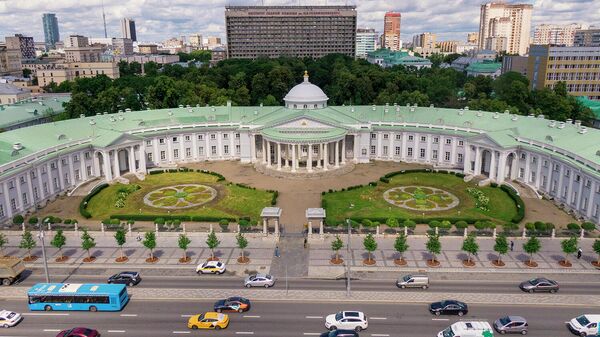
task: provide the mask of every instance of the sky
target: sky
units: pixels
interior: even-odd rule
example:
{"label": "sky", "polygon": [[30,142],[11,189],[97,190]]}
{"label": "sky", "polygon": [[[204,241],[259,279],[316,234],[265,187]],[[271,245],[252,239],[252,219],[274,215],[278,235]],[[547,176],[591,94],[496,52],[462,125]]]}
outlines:
{"label": "sky", "polygon": [[[21,33],[28,36],[33,36],[35,41],[43,41],[42,13],[57,13],[61,39],[71,34],[77,34],[93,37],[103,37],[102,10],[102,1],[104,1],[108,37],[122,37],[120,20],[125,17],[132,17],[136,22],[138,41],[157,42],[170,38],[199,33],[205,38],[209,36],[217,36],[225,38],[224,23],[224,6],[229,5],[340,5],[349,4],[357,6],[358,18],[358,27],[374,28],[381,33],[383,29],[383,18],[386,11],[398,11],[402,13],[401,32],[403,41],[411,41],[413,35],[424,32],[438,33],[438,40],[454,40],[465,41],[467,32],[477,32],[479,23],[479,7],[484,1],[478,0],[322,0],[139,0],[0,0],[0,37]],[[576,23],[600,26],[600,0],[525,0],[520,2],[534,4],[533,17],[533,26],[542,23]]]}

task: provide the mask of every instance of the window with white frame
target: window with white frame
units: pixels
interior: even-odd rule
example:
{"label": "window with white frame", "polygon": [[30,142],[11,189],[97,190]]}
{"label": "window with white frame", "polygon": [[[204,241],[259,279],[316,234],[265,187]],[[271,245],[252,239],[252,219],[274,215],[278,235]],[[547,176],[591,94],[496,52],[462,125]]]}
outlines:
{"label": "window with white frame", "polygon": [[437,160],[438,158],[438,150],[432,150],[432,159]]}
{"label": "window with white frame", "polygon": [[8,185],[9,189],[13,189],[14,187],[14,181],[12,180],[8,182]]}
{"label": "window with white frame", "polygon": [[462,153],[458,153],[457,156],[458,162],[461,163],[463,162],[463,155]]}
{"label": "window with white frame", "polygon": [[211,145],[211,155],[216,155],[217,153],[217,147],[213,145],[212,147]]}
{"label": "window with white frame", "polygon": [[445,154],[445,161],[450,161],[451,156],[450,152],[446,151]]}
{"label": "window with white frame", "polygon": [[376,139],[377,137],[378,136],[374,133],[371,133],[371,139]]}
{"label": "window with white frame", "polygon": [[204,135],[200,134],[197,136],[198,140],[203,140],[203,136]]}
{"label": "window with white frame", "polygon": [[240,138],[240,133],[235,133],[235,138],[238,139]]}
{"label": "window with white frame", "polygon": [[421,136],[420,139],[421,142],[426,142],[426,136]]}
{"label": "window with white frame", "polygon": [[401,134],[396,134],[395,137],[396,140],[401,140]]}
{"label": "window with white frame", "polygon": [[413,148],[411,147],[410,146],[407,150],[407,155],[410,157],[414,156],[413,155]]}
{"label": "window with white frame", "polygon": [[229,134],[225,133],[223,133],[223,139],[226,139],[224,140],[228,139]]}
{"label": "window with white frame", "polygon": [[61,158],[61,162],[63,166],[67,165],[67,160],[63,158],[62,160]]}
{"label": "window with white frame", "polygon": [[20,184],[25,184],[26,180],[25,181],[25,176],[20,176],[19,178]]}
{"label": "window with white frame", "polygon": [[178,141],[178,137],[174,136],[173,138],[172,136],[172,141],[173,143],[177,143]]}
{"label": "window with white frame", "polygon": [[383,155],[387,156],[388,154],[388,146],[385,146],[384,144],[383,149]]}
{"label": "window with white frame", "polygon": [[0,217],[4,217],[5,216],[4,205],[2,204],[0,204]]}
{"label": "window with white frame", "polygon": [[86,168],[87,175],[88,177],[92,175],[92,167],[88,165]]}
{"label": "window with white frame", "polygon": [[371,155],[375,155],[376,153],[376,146],[372,145],[370,147],[370,153]]}
{"label": "window with white frame", "polygon": [[151,146],[152,144],[152,140],[146,140],[146,144],[147,146]]}
{"label": "window with white frame", "polygon": [[598,208],[599,208],[598,204],[594,204],[593,212],[593,216],[597,218],[598,216]]}
{"label": "window with white frame", "polygon": [[439,137],[435,137],[434,136],[433,141],[434,144],[438,144],[439,142]]}
{"label": "window with white frame", "polygon": [[362,156],[366,156],[367,154],[367,149],[365,148],[364,147],[361,151]]}
{"label": "window with white frame", "polygon": [[543,162],[543,167],[546,167],[544,168],[548,167],[548,162],[549,161],[545,160]]}
{"label": "window with white frame", "polygon": [[59,188],[59,182],[57,178],[55,176],[53,179],[53,184],[55,189],[58,188]]}
{"label": "window with white frame", "polygon": [[525,174],[524,168],[519,168],[519,175],[518,173],[519,178],[523,178],[524,176],[524,172]]}
{"label": "window with white frame", "polygon": [[568,168],[565,172],[565,176],[568,177],[570,177],[570,171]]}
{"label": "window with white frame", "polygon": [[210,139],[214,140],[215,138],[216,140],[216,134],[211,134],[210,137]]}
{"label": "window with white frame", "polygon": [[185,150],[185,154],[186,158],[190,158],[192,155],[192,153],[191,148],[186,148]]}
{"label": "window with white frame", "polygon": [[33,187],[33,190],[34,200],[37,200],[35,201],[39,200],[39,192],[37,187]]}
{"label": "window with white frame", "polygon": [[79,157],[76,153],[73,157],[73,161],[75,162],[79,162]]}
{"label": "window with white frame", "polygon": [[152,162],[153,160],[153,153],[147,153],[147,161],[148,161]]}
{"label": "window with white frame", "polygon": [[48,194],[49,192],[48,186],[47,182],[43,182],[43,190],[44,194]]}
{"label": "window with white frame", "polygon": [[401,154],[401,148],[398,146],[396,146],[395,149],[395,155],[398,156]]}
{"label": "window with white frame", "polygon": [[89,151],[84,153],[84,158],[87,159],[91,159],[91,154]]}
{"label": "window with white frame", "polygon": [[81,170],[77,169],[74,172],[76,182],[77,181],[81,180],[80,171]]}
{"label": "window with white frame", "polygon": [[26,193],[24,193],[26,192],[22,193],[22,199],[23,205],[26,205],[30,202],[28,202],[28,197]]}
{"label": "window with white frame", "polygon": [[173,155],[174,159],[178,159],[179,157],[179,149],[174,149],[173,151]]}
{"label": "window with white frame", "polygon": [[235,144],[235,153],[236,155],[240,155],[241,151],[241,147],[238,143],[236,146]]}
{"label": "window with white frame", "polygon": [[160,158],[162,161],[166,160],[166,151],[160,151]]}
{"label": "window with white frame", "polygon": [[165,144],[165,139],[164,138],[160,138],[159,140],[159,144]]}
{"label": "window with white frame", "polygon": [[464,146],[464,141],[463,140],[459,140],[458,143],[459,146]]}
{"label": "window with white frame", "polygon": [[204,147],[199,147],[199,155],[202,156],[204,155]]}
{"label": "window with white frame", "polygon": [[385,140],[389,139],[389,135],[388,134],[384,134],[383,137],[384,141]]}
{"label": "window with white frame", "polygon": [[445,142],[448,146],[449,145],[452,143],[452,139],[451,138],[447,138],[446,140],[445,138]]}
{"label": "window with white frame", "polygon": [[409,141],[413,141],[414,140],[414,136],[413,135],[409,135],[408,138]]}
{"label": "window with white frame", "polygon": [[223,149],[224,155],[229,155],[229,145],[224,145]]}
{"label": "window with white frame", "polygon": [[10,201],[10,203],[12,211],[16,211],[17,208],[16,201],[14,198],[11,198]]}
{"label": "window with white frame", "polygon": [[525,153],[521,153],[520,158],[523,160],[527,159],[526,158],[526,154]]}
{"label": "window with white frame", "polygon": [[31,179],[35,179],[36,177],[36,171],[34,170],[33,169],[30,173]]}
{"label": "window with white frame", "polygon": [[189,135],[185,135],[184,137],[185,141],[190,141],[191,139]]}

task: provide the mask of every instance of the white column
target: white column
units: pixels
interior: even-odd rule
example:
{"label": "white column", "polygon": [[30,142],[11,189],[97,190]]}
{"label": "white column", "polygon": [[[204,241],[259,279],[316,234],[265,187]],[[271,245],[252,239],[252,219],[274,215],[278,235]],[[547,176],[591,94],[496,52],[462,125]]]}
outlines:
{"label": "white column", "polygon": [[493,181],[498,181],[497,177],[496,176],[497,171],[496,168],[496,152],[497,151],[493,150],[489,153],[491,153],[490,172],[490,179],[495,180]]}
{"label": "white column", "polygon": [[326,171],[328,170],[329,163],[328,162],[328,147],[329,143],[324,143],[323,146],[324,146],[323,161],[323,170]]}
{"label": "white column", "polygon": [[185,153],[185,148],[184,144],[185,140],[185,136],[182,134],[180,135],[179,136],[179,158],[178,160],[179,162],[188,160],[187,159]]}
{"label": "white column", "polygon": [[475,170],[474,175],[480,175],[481,173],[482,158],[481,148],[478,146],[476,146],[475,161]]}
{"label": "white column", "polygon": [[468,174],[471,173],[471,146],[466,144],[465,143],[464,150],[464,159],[463,168],[464,174]]}
{"label": "white column", "polygon": [[208,160],[210,158],[211,152],[209,139],[210,135],[208,133],[204,135],[205,141],[205,152],[206,160]]}
{"label": "white column", "polygon": [[592,180],[588,201],[588,203],[586,206],[587,208],[586,212],[587,218],[591,218],[592,217],[592,213],[594,202],[593,203],[596,192],[595,194],[596,188],[596,181],[594,180]]}
{"label": "white column", "polygon": [[428,135],[427,138],[426,147],[426,151],[425,155],[427,163],[432,161],[432,140],[433,136],[432,135]]}
{"label": "white column", "polygon": [[194,134],[190,137],[192,137],[192,154],[194,161],[197,161],[198,159],[198,142],[197,144],[198,135],[196,134]]}
{"label": "white column", "polygon": [[277,170],[281,170],[281,143],[278,142],[277,145]]}
{"label": "white column", "polygon": [[80,176],[82,181],[86,181],[88,178],[85,158],[85,154],[83,151],[79,153],[80,159],[80,168],[81,172]]}
{"label": "white column", "polygon": [[130,146],[128,159],[129,163],[129,171],[130,173],[134,173],[136,172],[135,165],[135,155],[134,146]]}
{"label": "white column", "polygon": [[69,178],[69,185],[73,186],[77,185],[75,183],[75,178],[73,160],[73,155],[71,154],[69,154],[67,164],[68,162]]}
{"label": "white column", "polygon": [[457,158],[457,145],[458,141],[456,138],[452,138],[451,155],[451,164],[454,165],[456,164]]}
{"label": "white column", "polygon": [[271,143],[269,140],[267,143],[267,166],[270,167],[271,167]]}
{"label": "white column", "polygon": [[93,158],[92,156],[92,161],[94,170],[93,175],[97,177],[100,177],[100,165],[98,157],[98,153],[94,152],[92,152]]}
{"label": "white column", "polygon": [[[62,164],[62,158],[59,157],[57,161],[58,173],[58,178],[59,186],[61,191],[64,190],[64,180]],[[17,197],[17,200],[19,200],[20,196],[20,194],[18,199]]]}
{"label": "white column", "polygon": [[384,146],[382,144],[383,140],[383,136],[382,132],[378,132],[377,135],[377,149],[376,153],[377,159],[382,159],[382,155],[383,151],[382,147]]}
{"label": "white column", "polygon": [[[104,167],[103,172],[104,170],[104,175],[107,181],[111,181],[112,180],[112,176],[110,160],[110,152],[108,151],[102,151],[103,163]],[[52,187],[52,183],[50,180],[50,184]]]}
{"label": "white column", "polygon": [[40,168],[39,165],[36,169],[37,178],[38,182],[39,193],[40,199],[44,199],[47,195],[44,190],[43,187],[43,181]]}
{"label": "white column", "polygon": [[158,138],[155,137],[152,142],[153,142],[153,160],[155,165],[157,166],[160,162],[160,153],[158,147]]}
{"label": "white column", "polygon": [[8,186],[8,182],[5,182],[3,185],[4,194],[6,209],[6,214],[8,218],[11,218],[13,214],[13,211],[10,202],[9,191]]}
{"label": "white column", "polygon": [[539,190],[542,178],[541,170],[542,166],[542,160],[541,156],[538,156],[537,158],[538,164],[537,162],[536,175],[536,179],[535,184],[536,190]]}
{"label": "white column", "polygon": [[119,161],[118,150],[115,149],[113,152],[114,152],[113,165],[114,169],[115,173],[114,171],[115,178],[120,177]]}
{"label": "white column", "polygon": [[[55,192],[55,185],[54,187],[52,172],[51,167],[49,161],[46,165],[46,169],[48,180],[50,196],[51,194],[52,196]],[[111,179],[107,179],[108,182]],[[110,171],[109,172],[110,174]]]}
{"label": "white column", "polygon": [[530,181],[530,166],[531,156],[530,154],[526,152],[525,163],[525,169],[524,180],[527,185]]}
{"label": "white column", "polygon": [[558,199],[562,199],[563,192],[564,168],[564,164],[561,162],[557,162],[557,165],[560,165],[559,174],[558,184],[557,188],[557,192],[556,196]]}
{"label": "white column", "polygon": [[339,168],[339,141],[336,141],[335,144],[335,167],[338,168]]}
{"label": "white column", "polygon": [[322,149],[322,144],[317,144],[318,151],[317,152],[317,157],[316,166],[317,168],[321,168]]}
{"label": "white column", "polygon": [[394,133],[390,133],[388,137],[389,137],[388,152],[388,160],[392,160],[394,159],[393,157],[395,152],[394,145]]}
{"label": "white column", "polygon": [[267,160],[266,162],[266,147],[265,140],[263,137],[261,144],[262,142],[262,163],[265,164],[266,164]]}
{"label": "white column", "polygon": [[361,155],[359,145],[359,135],[358,133],[354,135],[353,140],[353,160],[355,164],[356,162],[357,164],[359,155]]}
{"label": "white column", "polygon": [[28,200],[30,205],[35,205],[36,201],[34,197],[33,190],[33,182],[31,178],[31,174],[32,173],[28,172],[26,174],[26,182],[28,190]]}
{"label": "white column", "polygon": [[401,159],[402,161],[406,161],[407,143],[407,135],[406,133],[402,133],[401,138]]}
{"label": "white column", "polygon": [[312,172],[312,160],[313,144],[308,144],[308,153],[307,170],[308,172]]}
{"label": "white column", "polygon": [[250,135],[251,157],[251,163],[254,163],[256,160],[256,145],[255,143],[256,139],[254,134],[252,134]]}
{"label": "white column", "polygon": [[230,133],[230,147],[229,154],[230,158],[234,158],[236,156],[235,145],[235,132],[231,132],[233,133]]}
{"label": "white column", "polygon": [[[138,149],[139,153],[139,167],[138,171],[141,172],[145,174],[146,172],[146,146],[144,141],[142,141],[142,142]],[[197,153],[196,151],[196,155],[197,157]]]}
{"label": "white column", "polygon": [[505,152],[501,152],[500,155],[499,159],[498,172],[498,178],[496,182],[501,183],[505,181],[505,175],[506,165],[507,155]]}
{"label": "white column", "polygon": [[217,132],[217,152],[218,158],[222,158],[223,156],[223,146],[222,142],[223,134],[222,132]]}
{"label": "white column", "polygon": [[166,136],[167,144],[167,158],[169,163],[173,163],[174,158],[173,153],[173,141],[172,136],[168,136],[167,138]]}
{"label": "white column", "polygon": [[444,141],[443,137],[439,136],[438,151],[438,156],[437,161],[439,166],[443,161],[445,155],[444,146]]}
{"label": "white column", "polygon": [[567,197],[567,202],[570,206],[572,204],[571,202],[573,189],[573,185],[575,173],[574,169],[573,171],[572,169],[569,178],[568,188]]}
{"label": "white column", "polygon": [[346,137],[344,136],[343,140],[342,138],[342,143],[341,160],[341,164],[344,165],[346,164],[346,140],[345,142]]}
{"label": "white column", "polygon": [[24,210],[24,206],[22,198],[22,194],[21,187],[20,179],[17,178],[19,177],[15,177],[15,182],[17,194],[15,198],[17,207],[17,211],[22,211]]}
{"label": "white column", "polygon": [[292,144],[292,165],[291,170],[292,172],[296,172],[297,165],[296,148],[296,144]]}

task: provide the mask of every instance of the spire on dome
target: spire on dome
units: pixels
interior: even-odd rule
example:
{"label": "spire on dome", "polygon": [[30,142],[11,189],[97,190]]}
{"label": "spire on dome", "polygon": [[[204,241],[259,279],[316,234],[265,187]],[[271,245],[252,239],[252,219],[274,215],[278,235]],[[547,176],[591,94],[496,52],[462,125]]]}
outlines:
{"label": "spire on dome", "polygon": [[304,82],[308,82],[309,77],[308,72],[309,71],[305,70],[304,75]]}

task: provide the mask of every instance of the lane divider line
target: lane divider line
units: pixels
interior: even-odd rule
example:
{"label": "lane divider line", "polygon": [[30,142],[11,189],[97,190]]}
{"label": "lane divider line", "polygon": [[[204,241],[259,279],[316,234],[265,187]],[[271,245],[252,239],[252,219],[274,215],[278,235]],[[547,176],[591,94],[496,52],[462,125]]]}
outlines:
{"label": "lane divider line", "polygon": [[433,321],[449,321],[449,319],[447,318],[432,318]]}
{"label": "lane divider line", "polygon": [[256,315],[243,315],[244,318],[259,318],[262,316]]}
{"label": "lane divider line", "polygon": [[322,316],[305,316],[306,319],[321,319],[324,317]]}
{"label": "lane divider line", "polygon": [[367,319],[376,320],[387,320],[387,318],[385,317],[370,317]]}
{"label": "lane divider line", "polygon": [[320,333],[305,333],[307,332],[303,333],[303,335],[310,336],[319,336],[322,334]]}
{"label": "lane divider line", "polygon": [[253,332],[243,332],[237,331],[239,332],[235,332],[235,334],[244,335],[252,335],[255,333]]}
{"label": "lane divider line", "polygon": [[139,315],[135,314],[120,314],[121,317],[136,317]]}
{"label": "lane divider line", "polygon": [[176,334],[190,334],[190,332],[188,331],[174,331],[171,333]]}
{"label": "lane divider line", "polygon": [[124,333],[127,331],[123,330],[107,330],[108,333]]}
{"label": "lane divider line", "polygon": [[62,330],[58,329],[45,329],[42,331],[47,332],[59,332]]}
{"label": "lane divider line", "polygon": [[372,337],[388,337],[391,335],[387,334],[371,334]]}
{"label": "lane divider line", "polygon": [[179,316],[182,316],[180,317],[187,318],[191,317],[194,315],[187,314],[183,314]]}

